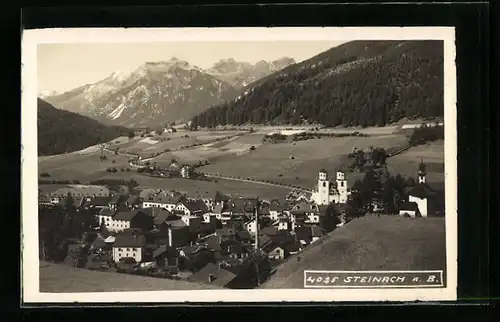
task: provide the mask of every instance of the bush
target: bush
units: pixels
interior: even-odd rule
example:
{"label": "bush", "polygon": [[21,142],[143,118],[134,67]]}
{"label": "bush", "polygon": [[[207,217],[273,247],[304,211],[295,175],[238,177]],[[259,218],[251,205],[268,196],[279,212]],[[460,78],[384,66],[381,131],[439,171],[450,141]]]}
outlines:
{"label": "bush", "polygon": [[50,174],[46,172],[42,173],[41,172],[40,177],[50,177]]}
{"label": "bush", "polygon": [[255,146],[252,145],[250,148],[250,152],[251,151],[255,150]]}

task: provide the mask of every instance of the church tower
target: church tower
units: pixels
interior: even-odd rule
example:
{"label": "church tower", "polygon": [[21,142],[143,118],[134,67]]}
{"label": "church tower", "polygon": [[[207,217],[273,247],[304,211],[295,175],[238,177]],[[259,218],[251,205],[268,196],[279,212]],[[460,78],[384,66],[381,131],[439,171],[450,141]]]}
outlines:
{"label": "church tower", "polygon": [[337,190],[339,194],[339,203],[346,203],[347,201],[348,194],[347,185],[347,181],[344,172],[338,171],[336,175],[337,189]]}
{"label": "church tower", "polygon": [[419,165],[418,176],[418,182],[419,184],[427,182],[426,181],[426,166],[423,162],[423,160],[422,159]]}
{"label": "church tower", "polygon": [[330,192],[330,183],[328,179],[328,175],[325,169],[321,169],[318,176],[318,190],[319,200],[318,204],[325,205],[329,204],[330,202],[329,198]]}

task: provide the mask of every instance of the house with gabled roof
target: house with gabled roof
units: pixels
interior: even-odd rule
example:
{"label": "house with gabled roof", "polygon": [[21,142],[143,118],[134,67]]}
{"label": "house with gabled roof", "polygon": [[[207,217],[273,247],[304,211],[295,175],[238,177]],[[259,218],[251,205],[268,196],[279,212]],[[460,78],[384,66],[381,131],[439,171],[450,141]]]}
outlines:
{"label": "house with gabled roof", "polygon": [[186,200],[179,202],[175,208],[175,210],[184,212],[185,215],[190,216],[197,216],[201,217],[202,215],[210,211],[202,199],[197,199],[195,200]]}
{"label": "house with gabled roof", "polygon": [[170,211],[173,211],[179,203],[185,201],[187,198],[183,195],[175,191],[167,191],[169,192],[162,191],[158,191],[152,193],[148,195],[143,199],[142,206],[144,208],[156,207],[160,208],[164,208]]}
{"label": "house with gabled roof", "polygon": [[234,288],[233,283],[237,277],[237,275],[231,272],[216,264],[212,263],[208,263],[201,269],[197,272],[192,275],[189,279],[191,281],[204,283],[217,285],[217,286],[225,288]]}
{"label": "house with gabled roof", "polygon": [[117,211],[113,209],[107,208],[103,208],[99,214],[99,219],[101,223],[104,222],[105,227],[110,231],[117,232],[132,228],[136,228],[141,229],[146,231],[151,229],[153,226],[153,218],[140,209],[128,211]]}
{"label": "house with gabled roof", "polygon": [[167,246],[169,245],[161,245],[153,251],[152,257],[155,262],[157,266],[167,270],[170,274],[174,274],[178,272],[179,264],[179,256],[177,250],[173,247]]}
{"label": "house with gabled roof", "polygon": [[143,235],[131,234],[120,234],[115,237],[115,241],[113,245],[113,251],[112,255],[115,262],[119,262],[123,258],[132,258],[138,263],[142,262],[144,249],[146,245],[146,239]]}
{"label": "house with gabled roof", "polygon": [[109,202],[110,201],[112,197],[108,196],[98,196],[91,198],[90,201],[85,201],[83,205],[84,209],[97,209],[108,208]]}

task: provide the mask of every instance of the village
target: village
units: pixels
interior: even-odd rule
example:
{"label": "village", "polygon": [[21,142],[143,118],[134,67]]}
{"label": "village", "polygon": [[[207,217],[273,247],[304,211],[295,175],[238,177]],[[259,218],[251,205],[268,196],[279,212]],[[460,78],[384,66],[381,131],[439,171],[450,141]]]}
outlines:
{"label": "village", "polygon": [[[426,167],[423,160],[415,171],[418,180],[405,185],[401,194],[392,195],[389,201],[370,185],[369,175],[362,181],[348,182],[348,174],[338,169],[332,179],[326,169],[319,169],[317,183],[310,194],[292,190],[288,196],[282,200],[228,195],[218,191],[214,195],[192,196],[178,192],[174,189],[110,189],[104,185],[67,184],[44,191],[40,190],[39,200],[40,248],[40,259],[59,261],[71,266],[102,271],[151,276],[212,284],[225,288],[256,288],[271,276],[277,266],[293,257],[299,260],[301,251],[320,243],[323,237],[358,217],[382,213],[410,217],[444,216],[444,201],[442,189],[433,187],[426,182]],[[182,170],[182,178],[191,178],[194,172]]]}

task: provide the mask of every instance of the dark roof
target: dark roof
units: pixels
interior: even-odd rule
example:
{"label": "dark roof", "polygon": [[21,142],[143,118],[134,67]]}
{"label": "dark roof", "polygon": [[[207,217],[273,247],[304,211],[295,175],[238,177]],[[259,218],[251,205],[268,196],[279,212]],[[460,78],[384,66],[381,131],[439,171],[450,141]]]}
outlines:
{"label": "dark roof", "polygon": [[295,233],[297,237],[298,240],[303,240],[308,243],[310,243],[312,238],[312,231],[310,227],[296,227],[295,229]]}
{"label": "dark roof", "polygon": [[98,248],[103,248],[107,246],[107,244],[106,244],[104,239],[100,238],[96,238],[92,243],[92,245]]}
{"label": "dark roof", "polygon": [[230,197],[226,195],[219,192],[220,193],[216,193],[214,199],[215,202],[226,202],[230,200]]}
{"label": "dark roof", "polygon": [[219,268],[216,264],[208,263],[207,265],[197,272],[190,277],[191,280],[205,283],[209,283],[209,276],[211,275],[215,278],[211,283],[219,286],[224,287],[228,285],[237,275],[223,268]]}
{"label": "dark roof", "polygon": [[416,202],[405,202],[401,204],[400,203],[399,210],[402,211],[414,211],[418,212],[418,206]]}
{"label": "dark roof", "polygon": [[116,195],[114,196],[113,196],[109,202],[109,204],[118,204],[122,199],[123,201],[123,196],[121,195]]}
{"label": "dark roof", "polygon": [[176,228],[180,228],[187,227],[186,223],[181,219],[176,219],[174,220],[166,220],[165,222],[169,227]]}
{"label": "dark roof", "polygon": [[115,210],[113,210],[109,208],[105,207],[100,210],[99,215],[103,216],[107,216],[111,217],[115,215],[118,212]]}
{"label": "dark roof", "polygon": [[116,215],[112,218],[115,220],[128,221],[132,220],[135,216],[143,212],[140,210],[134,210],[132,211],[121,211],[115,214]]}
{"label": "dark roof", "polygon": [[314,237],[320,237],[324,235],[320,227],[316,225],[315,225],[311,227],[311,236]]}
{"label": "dark roof", "polygon": [[175,248],[167,246],[168,245],[162,245],[153,251],[153,258],[155,258],[163,254],[167,255],[165,256],[169,256],[173,257],[177,256],[177,252]]}
{"label": "dark roof", "polygon": [[240,240],[250,240],[251,238],[251,236],[249,232],[245,230],[241,230],[243,231],[239,231],[238,230],[237,235]]}
{"label": "dark roof", "polygon": [[160,211],[156,214],[155,215],[153,220],[155,225],[160,225],[164,223],[167,219],[168,218],[172,215],[169,211],[165,209],[161,209],[161,211]]}
{"label": "dark roof", "polygon": [[111,200],[111,197],[105,196],[97,196],[93,198],[92,199],[88,204],[90,206],[106,206],[108,205],[110,200]]}
{"label": "dark roof", "polygon": [[115,241],[113,247],[142,247],[146,244],[146,240],[145,236],[141,235],[127,234],[120,234],[115,237]]}
{"label": "dark roof", "polygon": [[260,233],[263,234],[271,236],[274,235],[278,234],[278,229],[276,227],[270,226],[268,226],[261,229],[260,228]]}
{"label": "dark roof", "polygon": [[206,247],[215,251],[220,251],[221,249],[220,243],[221,241],[220,236],[218,235],[213,234],[199,242],[200,245],[206,245]]}
{"label": "dark roof", "polygon": [[420,183],[413,187],[408,193],[410,196],[414,196],[420,198],[427,198],[435,196],[435,192],[428,184],[424,183]]}
{"label": "dark roof", "polygon": [[282,246],[284,250],[288,252],[289,253],[296,252],[300,250],[301,246],[302,245],[298,242],[294,242],[292,243],[288,243]]}
{"label": "dark roof", "polygon": [[139,201],[141,201],[139,196],[135,195],[131,195],[128,197],[126,202],[129,204],[137,204],[141,202]]}
{"label": "dark roof", "polygon": [[197,199],[193,201],[187,201],[182,203],[188,210],[192,212],[197,211],[208,211],[208,208],[203,200],[199,199]]}
{"label": "dark roof", "polygon": [[157,203],[170,204],[177,204],[185,200],[184,196],[175,192],[166,193],[162,192],[162,193],[150,195],[144,199],[144,201],[157,202]]}

